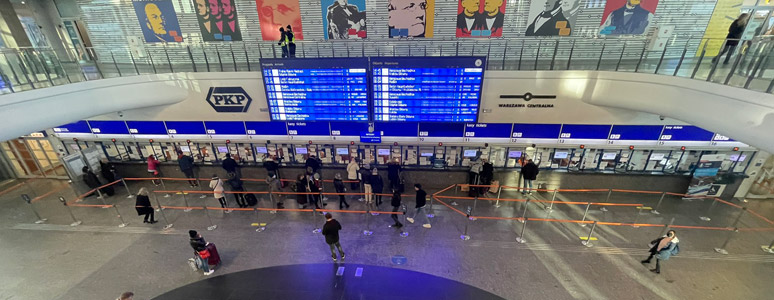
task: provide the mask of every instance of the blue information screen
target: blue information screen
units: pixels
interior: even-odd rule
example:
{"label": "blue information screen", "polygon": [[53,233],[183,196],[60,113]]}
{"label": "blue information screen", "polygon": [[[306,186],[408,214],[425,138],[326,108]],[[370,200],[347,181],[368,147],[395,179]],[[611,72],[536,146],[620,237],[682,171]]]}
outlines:
{"label": "blue information screen", "polygon": [[562,126],[561,124],[513,124],[512,138],[521,138],[544,139],[558,139]]}
{"label": "blue information screen", "polygon": [[658,125],[615,125],[614,124],[609,136],[609,140],[625,140],[648,141],[657,141],[659,138],[664,126]]}
{"label": "blue information screen", "polygon": [[695,126],[671,125],[665,126],[660,138],[661,141],[705,141],[709,142],[713,138],[714,134],[711,132]]}
{"label": "blue information screen", "polygon": [[363,132],[368,130],[368,123],[338,122],[330,122],[330,131],[332,136],[359,136]]}
{"label": "blue information screen", "polygon": [[486,61],[485,57],[374,57],[371,62],[374,120],[378,122],[456,122],[475,123],[478,119],[481,91]]}
{"label": "blue information screen", "polygon": [[611,129],[611,125],[592,125],[570,124],[564,124],[559,138],[566,139],[590,139],[607,140]]}
{"label": "blue information screen", "polygon": [[72,123],[63,125],[53,128],[53,131],[57,133],[92,133],[86,120],[82,120]]}
{"label": "blue information screen", "polygon": [[248,135],[268,135],[287,136],[287,127],[286,123],[282,122],[258,122],[247,121],[245,124],[246,130]]}
{"label": "blue information screen", "polygon": [[205,126],[208,134],[213,135],[245,135],[246,133],[244,122],[238,121],[205,121]]}
{"label": "blue information screen", "polygon": [[513,124],[500,124],[490,123],[472,124],[465,124],[465,137],[472,138],[509,138],[511,134]]}
{"label": "blue information screen", "polygon": [[167,131],[163,121],[126,121],[126,124],[131,134],[148,135],[166,135]]}
{"label": "blue information screen", "polygon": [[169,134],[190,135],[202,135],[206,134],[204,123],[200,121],[166,121],[165,123]]}
{"label": "blue information screen", "polygon": [[328,122],[287,122],[288,135],[313,136],[330,136],[330,126]]}
{"label": "blue information screen", "polygon": [[364,58],[327,58],[323,59],[261,59],[262,71],[271,119],[275,121],[368,121],[368,85],[367,78],[368,60]]}
{"label": "blue information screen", "polygon": [[92,133],[99,134],[129,134],[129,131],[124,121],[99,121],[91,120],[93,121],[88,121],[92,131]]}
{"label": "blue information screen", "polygon": [[465,124],[457,123],[452,124],[434,123],[419,123],[419,137],[463,137],[465,130]]}

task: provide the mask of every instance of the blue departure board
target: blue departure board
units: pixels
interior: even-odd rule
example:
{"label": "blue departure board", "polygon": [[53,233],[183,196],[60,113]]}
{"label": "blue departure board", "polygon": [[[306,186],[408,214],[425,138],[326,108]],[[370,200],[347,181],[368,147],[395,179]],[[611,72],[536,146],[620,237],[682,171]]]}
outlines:
{"label": "blue departure board", "polygon": [[367,76],[368,62],[367,58],[326,58],[322,59],[261,59],[261,65],[271,120],[280,121],[368,121],[369,110],[368,105],[368,80]]}
{"label": "blue departure board", "polygon": [[480,104],[481,90],[486,62],[486,57],[371,57],[373,113],[376,122],[456,122],[475,123],[478,119],[478,112]]}
{"label": "blue departure board", "polygon": [[509,138],[511,134],[513,125],[509,123],[505,124],[487,123],[476,124],[470,123],[465,125],[465,137],[470,138]]}

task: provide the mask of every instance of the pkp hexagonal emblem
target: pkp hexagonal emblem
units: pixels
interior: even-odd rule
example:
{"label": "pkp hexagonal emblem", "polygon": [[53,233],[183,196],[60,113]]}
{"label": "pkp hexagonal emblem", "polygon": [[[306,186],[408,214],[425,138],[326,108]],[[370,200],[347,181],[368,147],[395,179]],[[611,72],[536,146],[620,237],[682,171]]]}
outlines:
{"label": "pkp hexagonal emblem", "polygon": [[242,87],[210,87],[206,100],[218,113],[232,113],[247,112],[252,100],[250,96],[246,93]]}

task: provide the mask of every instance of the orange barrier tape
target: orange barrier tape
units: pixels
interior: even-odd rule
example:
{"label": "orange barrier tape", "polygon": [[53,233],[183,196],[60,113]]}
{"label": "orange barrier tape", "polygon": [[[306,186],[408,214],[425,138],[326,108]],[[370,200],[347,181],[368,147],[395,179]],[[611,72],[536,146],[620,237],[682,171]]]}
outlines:
{"label": "orange barrier tape", "polygon": [[0,196],[7,193],[12,191],[16,189],[24,184],[22,181],[21,183],[17,183],[17,184],[10,187],[9,188],[2,191],[0,191]]}
{"label": "orange barrier tape", "polygon": [[441,190],[433,194],[433,195],[437,195],[444,192],[457,186],[458,185],[454,184],[448,187]]}
{"label": "orange barrier tape", "polygon": [[187,209],[198,210],[202,210],[205,208],[201,207],[189,207],[171,206],[160,206],[165,209],[167,208],[172,209],[181,209],[185,210]]}
{"label": "orange barrier tape", "polygon": [[435,196],[434,195],[435,200],[443,204],[443,205],[448,207],[454,211],[455,211],[460,214],[467,217],[468,215],[444,202],[439,199],[435,198]]}
{"label": "orange barrier tape", "polygon": [[531,191],[535,191],[552,192],[555,190],[543,189],[535,189],[529,188],[525,189],[520,187],[506,186],[500,186],[503,188],[510,189],[522,190]]}
{"label": "orange barrier tape", "polygon": [[81,200],[85,198],[94,193],[98,189],[93,189],[85,193],[80,195],[73,200],[67,203],[73,203],[76,201]]}
{"label": "orange barrier tape", "polygon": [[635,207],[640,207],[644,205],[642,204],[633,204],[615,203],[606,203],[592,202],[589,204],[593,205],[604,206],[616,206]]}
{"label": "orange barrier tape", "polygon": [[633,193],[652,194],[660,194],[663,192],[655,191],[646,191],[634,190],[616,189],[612,189],[613,192]]}
{"label": "orange barrier tape", "polygon": [[32,199],[30,203],[34,203],[50,195],[62,190],[63,189],[69,187],[66,185],[62,186],[60,186],[60,187],[46,193],[37,197]]}
{"label": "orange barrier tape", "polygon": [[697,226],[677,225],[672,225],[669,227],[674,228],[693,229],[697,229],[716,230],[729,231],[733,230],[733,228],[725,227],[713,227]]}
{"label": "orange barrier tape", "polygon": [[[584,205],[588,204],[600,206],[612,206],[635,207],[639,207],[644,205],[642,204],[614,203],[588,202],[557,201],[543,200],[530,199],[529,202],[546,203],[550,203],[572,205]],[[492,201],[518,202],[526,202],[526,199],[520,199],[502,198],[498,199],[494,198],[478,198],[479,200]],[[442,196],[438,195],[433,197],[444,199],[474,200],[475,199],[470,197],[454,196]]]}
{"label": "orange barrier tape", "polygon": [[771,220],[765,217],[750,209],[747,210],[747,211],[757,217],[761,219],[770,224],[774,225],[774,221]]}
{"label": "orange barrier tape", "polygon": [[755,232],[768,231],[774,231],[774,228],[739,228],[738,231],[751,231]]}
{"label": "orange barrier tape", "polygon": [[714,200],[728,205],[734,207],[738,208],[742,208],[742,206],[728,202],[719,198],[715,198]]}
{"label": "orange barrier tape", "polygon": [[206,207],[206,209],[211,210],[221,210],[240,211],[255,211],[255,209],[253,208],[230,208],[212,207]]}
{"label": "orange barrier tape", "polygon": [[255,208],[256,210],[261,211],[280,211],[299,212],[312,212],[315,210],[311,209],[283,209],[265,208]]}
{"label": "orange barrier tape", "polygon": [[528,221],[539,221],[550,222],[569,223],[581,223],[590,224],[594,222],[595,221],[591,221],[569,220],[553,219],[537,218],[527,218]]}
{"label": "orange barrier tape", "polygon": [[602,222],[598,221],[596,225],[618,226],[622,226],[643,227],[663,227],[667,225],[659,224],[638,223],[632,223],[612,222]]}
{"label": "orange barrier tape", "polygon": [[102,208],[113,207],[113,205],[99,205],[81,204],[68,204],[68,206],[79,207],[98,207]]}
{"label": "orange barrier tape", "polygon": [[666,192],[667,195],[678,196],[684,197],[688,197],[688,195],[686,194],[674,193],[670,192]]}
{"label": "orange barrier tape", "polygon": [[103,185],[97,188],[98,189],[100,189],[110,186],[119,182],[121,182],[121,180],[116,180],[116,181]]}
{"label": "orange barrier tape", "polygon": [[501,217],[483,216],[471,216],[472,218],[481,219],[501,220],[523,220],[523,218],[519,217]]}

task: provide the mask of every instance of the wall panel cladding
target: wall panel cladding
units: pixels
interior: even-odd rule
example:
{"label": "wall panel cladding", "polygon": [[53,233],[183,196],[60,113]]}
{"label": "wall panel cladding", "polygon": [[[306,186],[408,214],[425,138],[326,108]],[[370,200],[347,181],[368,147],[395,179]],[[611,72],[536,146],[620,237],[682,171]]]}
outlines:
{"label": "wall panel cladding", "polygon": [[[537,6],[542,0],[507,0],[503,37],[490,39],[457,39],[455,35],[458,0],[435,0],[433,38],[421,39],[388,39],[388,0],[366,0],[366,8],[368,39],[352,41],[325,41],[320,0],[299,0],[305,42],[298,42],[297,57],[384,55],[411,56],[434,55],[490,55],[492,60],[498,60],[505,56],[510,60],[541,61],[537,69],[546,68],[543,62],[553,59],[567,60],[572,49],[572,60],[597,60],[604,46],[604,56],[618,58],[625,44],[624,59],[637,59],[658,26],[676,26],[666,51],[666,57],[679,57],[686,47],[689,53],[695,53],[714,9],[716,0],[660,0],[652,24],[645,35],[602,37],[598,33],[606,0],[580,0],[580,8],[571,37],[525,37],[524,33],[531,20],[528,20],[530,2]],[[255,0],[235,0],[243,40],[232,42],[202,42],[192,0],[170,0],[174,3],[184,43],[143,43],[147,55],[133,58],[137,61],[148,63],[152,60],[157,66],[168,59],[174,64],[190,64],[192,56],[198,65],[206,59],[213,70],[234,70],[235,66],[248,60],[255,63],[259,57],[279,56],[281,49],[273,41],[262,41]],[[102,59],[111,59],[111,53],[117,62],[130,62],[128,36],[143,37],[131,0],[77,0],[81,13],[98,56]],[[174,71],[193,71],[190,67],[178,68]],[[646,53],[646,57],[659,56],[662,53]],[[333,1],[325,0],[327,6]]]}

